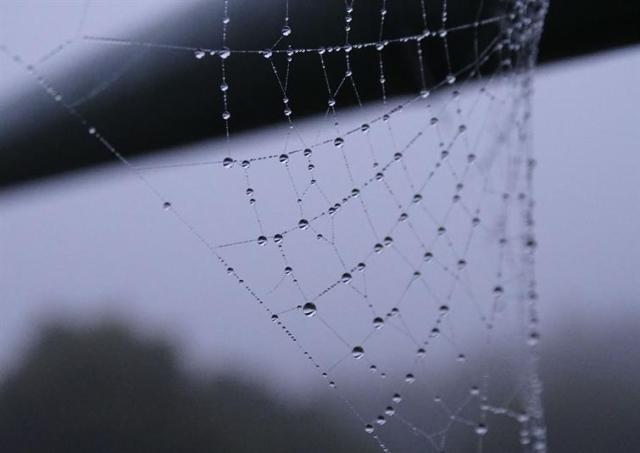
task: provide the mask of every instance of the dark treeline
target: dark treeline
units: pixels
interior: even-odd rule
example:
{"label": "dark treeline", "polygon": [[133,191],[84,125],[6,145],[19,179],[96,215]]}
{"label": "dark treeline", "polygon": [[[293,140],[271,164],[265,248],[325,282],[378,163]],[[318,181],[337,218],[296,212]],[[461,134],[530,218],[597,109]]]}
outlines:
{"label": "dark treeline", "polygon": [[[47,75],[69,103],[99,129],[126,157],[217,136],[223,132],[220,59],[208,56],[198,62],[190,52],[86,42],[78,45],[91,46],[92,56],[61,74]],[[33,88],[18,94],[1,111],[0,136],[3,164],[0,170],[0,185],[7,185],[103,162],[113,162],[113,157],[88,136],[86,127],[67,114],[34,84]],[[541,63],[640,41],[640,3],[621,0],[552,0],[539,55]],[[236,132],[283,120],[283,96],[269,64],[259,55],[230,57],[226,63],[232,131]],[[203,2],[123,38],[189,46],[221,47],[222,2]],[[289,6],[293,32],[289,38],[294,48],[315,47],[344,44],[344,2],[336,0],[297,0]],[[268,1],[239,0],[232,2],[228,42],[233,49],[261,49],[271,46],[279,36],[284,12]],[[294,119],[326,111],[328,94],[318,54],[297,54],[292,64],[287,93]],[[414,43],[390,45],[384,52],[386,87],[389,96],[419,91],[422,85]],[[493,24],[451,33],[448,38],[454,73],[476,59],[476,37],[480,52],[496,34],[499,24]],[[364,102],[381,98],[377,50],[370,48],[352,51],[350,58],[360,97]],[[388,2],[384,37],[391,37],[419,33],[423,29],[419,0]],[[453,26],[499,15],[506,1],[485,0],[481,2],[449,2],[448,25]],[[350,35],[350,42],[369,42],[377,40],[380,19],[378,2],[358,2]],[[441,38],[434,38],[423,41],[425,83],[429,87],[446,78],[448,67]],[[335,52],[324,55],[328,76],[334,89],[346,71],[344,52]],[[442,0],[428,0],[428,29],[440,30]],[[356,98],[351,87],[345,87],[336,98],[338,108],[355,104]],[[272,59],[283,78],[286,66],[286,55],[277,53]],[[487,73],[494,70],[498,58],[492,58],[478,69]],[[110,80],[109,88],[87,98],[97,86]],[[2,65],[14,64],[3,55]]]}

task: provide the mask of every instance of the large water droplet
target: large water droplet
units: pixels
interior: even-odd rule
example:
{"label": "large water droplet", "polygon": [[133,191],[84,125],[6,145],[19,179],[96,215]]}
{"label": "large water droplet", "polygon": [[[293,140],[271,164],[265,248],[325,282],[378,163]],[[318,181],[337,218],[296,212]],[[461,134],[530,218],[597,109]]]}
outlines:
{"label": "large water droplet", "polygon": [[344,139],[341,137],[336,137],[334,140],[334,146],[338,147],[342,147],[344,143]]}
{"label": "large water droplet", "polygon": [[343,273],[341,277],[341,281],[346,284],[350,283],[352,279],[352,275],[350,273],[346,272],[344,273]]}
{"label": "large water droplet", "polygon": [[363,346],[354,346],[352,350],[352,356],[356,359],[361,359],[364,355],[364,349],[361,347]]}
{"label": "large water droplet", "polygon": [[385,410],[385,415],[388,416],[393,416],[395,413],[395,409],[391,406],[387,406]]}
{"label": "large water droplet", "polygon": [[384,322],[383,318],[379,317],[375,317],[373,320],[373,324],[374,328],[379,329],[383,327],[384,326]]}
{"label": "large water droplet", "polygon": [[392,401],[397,404],[398,402],[399,404],[402,400],[402,398],[400,394],[399,393],[395,393],[392,397]]}
{"label": "large water droplet", "polygon": [[199,49],[194,52],[194,55],[196,59],[202,59],[206,56],[206,52],[202,50]]}
{"label": "large water droplet", "polygon": [[267,237],[262,235],[258,237],[257,240],[258,245],[262,245],[260,246],[266,245],[267,241]]}
{"label": "large water droplet", "polygon": [[407,373],[405,377],[405,382],[406,382],[410,384],[415,382],[416,378],[415,377],[412,373]]}
{"label": "large water droplet", "polygon": [[303,307],[303,314],[308,317],[313,317],[316,313],[317,310],[315,304],[311,303],[312,302],[307,302]]}
{"label": "large water droplet", "polygon": [[223,159],[223,167],[226,168],[231,168],[233,165],[234,160],[230,157],[227,157]]}
{"label": "large water droplet", "polygon": [[219,53],[220,58],[224,60],[228,58],[230,56],[231,52],[229,48],[228,47],[224,47]]}
{"label": "large water droplet", "polygon": [[298,223],[298,227],[303,230],[308,228],[309,224],[308,220],[304,219],[300,219]]}
{"label": "large water droplet", "polygon": [[281,29],[283,30],[281,32],[283,36],[288,36],[291,34],[292,30],[288,25],[286,25]]}

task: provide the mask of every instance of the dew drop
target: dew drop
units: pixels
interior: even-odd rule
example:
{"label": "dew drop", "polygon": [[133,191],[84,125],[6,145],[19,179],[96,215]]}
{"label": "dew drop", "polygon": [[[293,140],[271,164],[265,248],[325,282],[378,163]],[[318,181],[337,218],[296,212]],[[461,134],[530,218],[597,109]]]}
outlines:
{"label": "dew drop", "polygon": [[315,304],[311,303],[312,302],[309,302],[305,303],[302,310],[303,310],[303,314],[308,317],[313,317],[316,313],[317,310]]}
{"label": "dew drop", "polygon": [[350,283],[352,279],[352,275],[349,273],[345,272],[341,277],[341,281],[346,284]]}
{"label": "dew drop", "polygon": [[200,50],[196,50],[194,53],[195,58],[201,60],[199,59],[203,59],[206,55],[205,51],[198,49]]}
{"label": "dew drop", "polygon": [[403,222],[407,220],[408,218],[408,214],[406,213],[402,213],[399,217],[399,221]]}
{"label": "dew drop", "polygon": [[410,384],[415,382],[416,378],[415,377],[412,373],[407,373],[405,377],[405,382]]}
{"label": "dew drop", "polygon": [[225,111],[222,113],[222,117],[225,121],[226,120],[230,119],[231,115],[229,111]]}
{"label": "dew drop", "polygon": [[334,140],[334,146],[338,147],[342,147],[344,143],[344,139],[340,137],[336,137]]}
{"label": "dew drop", "polygon": [[171,207],[172,206],[170,202],[167,201],[163,203],[163,209],[165,210],[169,210]]}
{"label": "dew drop", "polygon": [[440,314],[443,315],[447,314],[449,312],[450,308],[448,305],[444,305],[444,304],[440,306],[439,309]]}
{"label": "dew drop", "polygon": [[308,228],[309,224],[308,220],[304,219],[300,219],[298,223],[298,227],[303,230]]}
{"label": "dew drop", "polygon": [[279,157],[279,162],[285,164],[288,162],[289,158],[290,157],[286,154],[281,154]]}
{"label": "dew drop", "polygon": [[92,127],[88,129],[88,133],[91,135],[94,135],[96,132],[96,128]]}
{"label": "dew drop", "polygon": [[262,56],[266,59],[270,59],[272,57],[273,53],[271,49],[267,49],[263,51],[262,52]]}
{"label": "dew drop", "polygon": [[228,47],[224,47],[219,53],[220,58],[224,60],[226,60],[231,54],[231,52],[229,48]]}
{"label": "dew drop", "polygon": [[414,203],[419,203],[422,199],[422,195],[418,193],[413,196],[412,201]]}
{"label": "dew drop", "polygon": [[292,29],[287,25],[286,25],[282,28],[281,32],[284,37],[291,35]]}
{"label": "dew drop", "polygon": [[232,158],[231,157],[227,157],[223,159],[223,167],[226,168],[230,168],[232,167],[234,162]]}
{"label": "dew drop", "polygon": [[385,410],[385,415],[388,416],[393,416],[395,413],[395,409],[391,406],[387,406]]}
{"label": "dew drop", "polygon": [[436,125],[439,121],[440,120],[436,117],[432,117],[430,120],[430,124],[432,125]]}
{"label": "dew drop", "polygon": [[402,400],[402,398],[400,394],[399,393],[395,393],[392,397],[392,401],[397,404],[398,402],[399,404]]}
{"label": "dew drop", "polygon": [[418,357],[424,357],[426,354],[426,350],[423,348],[419,348],[416,353]]}
{"label": "dew drop", "polygon": [[374,328],[379,329],[383,327],[384,326],[384,322],[383,318],[379,317],[375,317],[373,320],[373,324]]}
{"label": "dew drop", "polygon": [[364,429],[366,433],[370,434],[374,432],[374,428],[373,425],[369,424],[366,424]]}
{"label": "dew drop", "polygon": [[383,241],[384,246],[391,246],[393,242],[393,238],[389,236],[388,236],[384,238]]}
{"label": "dew drop", "polygon": [[359,189],[355,188],[353,188],[351,193],[352,197],[357,197],[361,194],[360,193]]}
{"label": "dew drop", "polygon": [[432,252],[425,252],[424,257],[424,261],[428,262],[432,260],[433,256]]}
{"label": "dew drop", "polygon": [[250,161],[248,160],[243,160],[241,163],[241,167],[246,169],[250,167]]}
{"label": "dew drop", "polygon": [[356,265],[356,269],[361,272],[366,268],[366,264],[363,262],[361,262]]}
{"label": "dew drop", "polygon": [[386,422],[386,420],[384,416],[382,415],[378,415],[376,419],[376,423],[381,426],[385,424]]}
{"label": "dew drop", "polygon": [[309,148],[307,148],[303,151],[303,155],[306,157],[307,157],[311,156],[312,152],[313,151]]}
{"label": "dew drop", "polygon": [[364,355],[364,349],[361,347],[363,346],[354,346],[352,350],[352,356],[356,359],[361,359]]}
{"label": "dew drop", "polygon": [[221,92],[227,92],[229,88],[228,84],[226,82],[222,82],[219,87]]}
{"label": "dew drop", "polygon": [[283,235],[281,234],[275,234],[273,240],[274,238],[274,242],[277,244],[281,243],[283,239]]}
{"label": "dew drop", "polygon": [[475,431],[477,435],[483,436],[487,434],[488,430],[488,429],[485,424],[480,423],[476,426]]}
{"label": "dew drop", "polygon": [[374,252],[378,253],[382,252],[382,251],[384,247],[381,243],[376,243],[374,246]]}
{"label": "dew drop", "polygon": [[366,123],[365,123],[361,125],[361,130],[362,132],[366,132],[369,131],[370,127],[370,125]]}
{"label": "dew drop", "polygon": [[257,240],[258,245],[263,246],[267,243],[267,238],[264,236],[262,235],[258,237]]}
{"label": "dew drop", "polygon": [[336,103],[335,99],[331,98],[329,98],[328,102],[328,106],[330,107],[334,107]]}
{"label": "dew drop", "polygon": [[474,385],[470,389],[470,393],[472,396],[476,396],[480,394],[480,391],[478,387]]}
{"label": "dew drop", "polygon": [[448,75],[446,79],[447,84],[451,85],[455,83],[456,82],[456,78],[455,76],[451,74],[452,75]]}

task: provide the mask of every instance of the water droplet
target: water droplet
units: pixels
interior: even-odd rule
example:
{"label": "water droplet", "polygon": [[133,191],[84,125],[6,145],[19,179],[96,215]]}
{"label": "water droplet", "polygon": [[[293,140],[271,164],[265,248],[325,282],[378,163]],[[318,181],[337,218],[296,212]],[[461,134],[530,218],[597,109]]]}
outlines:
{"label": "water droplet", "polygon": [[286,154],[281,154],[279,157],[279,162],[285,164],[288,162],[289,158],[290,157]]}
{"label": "water droplet", "polygon": [[384,174],[382,172],[378,172],[377,174],[376,172],[375,179],[379,181],[380,181],[384,178]]}
{"label": "water droplet", "polygon": [[386,420],[384,416],[382,415],[378,415],[376,419],[376,423],[379,425],[384,425],[386,422]]}
{"label": "water droplet", "polygon": [[433,256],[432,252],[425,252],[424,256],[424,260],[427,262],[431,261],[433,257]]}
{"label": "water droplet", "polygon": [[360,190],[356,188],[354,188],[351,193],[352,197],[358,197],[360,194]]}
{"label": "water droplet", "polygon": [[416,378],[415,377],[412,373],[407,373],[405,377],[405,382],[410,384],[415,382]]}
{"label": "water droplet", "polygon": [[272,57],[273,53],[271,49],[267,49],[263,51],[262,52],[262,56],[266,59],[270,59]]}
{"label": "water droplet", "polygon": [[502,286],[498,285],[499,286],[495,286],[493,290],[493,293],[495,297],[500,297],[504,292],[504,290]]}
{"label": "water droplet", "polygon": [[453,75],[451,74],[447,76],[446,80],[447,84],[451,85],[455,83],[456,81],[456,77]]}
{"label": "water droplet", "polygon": [[283,112],[286,117],[291,116],[292,112],[292,110],[288,107],[286,107]]}
{"label": "water droplet", "polygon": [[439,226],[441,227],[438,227],[437,231],[438,235],[444,235],[446,232],[446,228],[443,226]]}
{"label": "water droplet", "polygon": [[258,245],[264,246],[267,242],[267,238],[264,236],[262,235],[258,237],[257,240]]}
{"label": "water droplet", "polygon": [[459,133],[463,133],[466,132],[467,128],[468,127],[464,124],[460,124],[458,129]]}
{"label": "water droplet", "polygon": [[423,348],[419,348],[416,353],[418,357],[424,357],[426,354],[426,350]]}
{"label": "water droplet", "polygon": [[373,425],[369,424],[366,424],[364,429],[366,433],[370,434],[374,432],[374,428]]}
{"label": "water droplet", "polygon": [[385,410],[385,415],[388,416],[393,416],[395,413],[395,409],[391,406],[387,406]]}
{"label": "water droplet", "polygon": [[414,195],[412,201],[414,203],[419,203],[422,199],[422,195],[418,193]]}
{"label": "water droplet", "polygon": [[88,130],[88,132],[90,135],[94,135],[96,132],[96,128],[92,127],[91,126]]}
{"label": "water droplet", "polygon": [[220,85],[220,91],[225,92],[227,92],[229,88],[228,84],[226,82],[222,82]]}
{"label": "water droplet", "polygon": [[248,160],[243,160],[241,163],[242,168],[246,168],[245,169],[250,167],[250,161]]}
{"label": "water droplet", "polygon": [[226,168],[230,168],[232,167],[234,162],[232,158],[231,157],[227,157],[223,159],[223,167]]}
{"label": "water droplet", "polygon": [[226,16],[223,19],[223,24],[227,25],[228,24],[230,23],[230,17]]}
{"label": "water droplet", "polygon": [[344,139],[340,137],[336,137],[334,140],[334,146],[338,147],[342,147],[344,143]]}
{"label": "water droplet", "polygon": [[328,106],[330,107],[334,107],[336,103],[335,99],[331,98],[329,98],[328,101]]}
{"label": "water droplet", "polygon": [[303,230],[308,228],[309,224],[308,220],[304,219],[300,219],[298,223],[298,227]]}
{"label": "water droplet", "polygon": [[466,361],[466,357],[465,355],[461,353],[460,355],[459,353],[456,359],[458,362],[464,362]]}
{"label": "water droplet", "polygon": [[470,389],[470,393],[472,396],[476,396],[480,394],[480,391],[478,387],[474,385]]}
{"label": "water droplet", "polygon": [[384,246],[380,243],[376,243],[374,246],[374,251],[377,253],[379,253],[383,250]]}
{"label": "water droplet", "polygon": [[196,59],[203,59],[206,55],[205,51],[199,49],[194,52],[194,55]]}
{"label": "water droplet", "polygon": [[477,435],[483,436],[487,434],[488,430],[488,428],[482,423],[480,423],[476,426],[475,431]]}
{"label": "water droplet", "polygon": [[313,317],[316,313],[317,310],[315,304],[311,303],[312,302],[308,302],[304,304],[303,309],[303,314],[308,317]]}
{"label": "water droplet", "polygon": [[383,327],[384,326],[384,322],[383,318],[379,317],[375,317],[373,320],[373,324],[374,328],[379,329]]}
{"label": "water droplet", "polygon": [[369,371],[372,373],[376,373],[377,369],[377,366],[372,364],[371,366],[370,364]]}
{"label": "water droplet", "polygon": [[395,393],[392,397],[392,401],[397,404],[398,402],[399,404],[402,400],[402,398],[400,394],[399,393]]}
{"label": "water droplet", "polygon": [[432,125],[436,125],[439,121],[440,120],[436,117],[432,117],[430,120],[430,124]]}
{"label": "water droplet", "polygon": [[468,163],[473,163],[476,159],[476,155],[472,153],[471,153],[467,155],[467,159]]}
{"label": "water droplet", "polygon": [[451,308],[447,305],[444,304],[440,306],[439,309],[440,314],[443,315],[447,314]]}
{"label": "water droplet", "polygon": [[312,152],[313,151],[309,148],[308,148],[304,150],[303,153],[304,156],[307,157],[311,156]]}
{"label": "water droplet", "polygon": [[352,356],[356,359],[361,359],[364,355],[364,349],[361,347],[363,346],[354,346],[352,350]]}
{"label": "water droplet", "polygon": [[376,43],[376,47],[375,45],[376,50],[381,51],[384,49],[384,43],[380,42]]}
{"label": "water droplet", "polygon": [[282,234],[278,234],[274,235],[274,239],[273,237],[275,243],[278,244],[282,242],[283,238]]}
{"label": "water droplet", "polygon": [[529,335],[527,342],[528,345],[531,346],[535,346],[538,344],[540,337],[538,332],[532,331]]}
{"label": "water droplet", "polygon": [[284,35],[285,37],[290,35],[292,31],[291,27],[290,27],[287,25],[285,25],[282,29],[281,33],[282,33],[283,37]]}
{"label": "water droplet", "polygon": [[231,52],[229,48],[227,47],[223,47],[223,48],[219,53],[220,58],[224,60],[226,59],[230,56]]}
{"label": "water droplet", "polygon": [[463,269],[465,268],[467,263],[466,260],[462,259],[459,259],[457,263],[458,269],[462,270]]}
{"label": "water droplet", "polygon": [[167,201],[163,203],[163,209],[165,210],[169,210],[171,207],[172,206],[170,202]]}
{"label": "water droplet", "polygon": [[361,130],[362,132],[366,132],[369,131],[370,127],[370,125],[366,123],[364,123],[363,125],[362,123]]}
{"label": "water droplet", "polygon": [[222,118],[225,120],[228,120],[231,116],[230,112],[226,111],[225,110],[222,114]]}
{"label": "water droplet", "polygon": [[350,283],[352,279],[352,275],[349,273],[345,272],[341,277],[341,281],[346,284]]}

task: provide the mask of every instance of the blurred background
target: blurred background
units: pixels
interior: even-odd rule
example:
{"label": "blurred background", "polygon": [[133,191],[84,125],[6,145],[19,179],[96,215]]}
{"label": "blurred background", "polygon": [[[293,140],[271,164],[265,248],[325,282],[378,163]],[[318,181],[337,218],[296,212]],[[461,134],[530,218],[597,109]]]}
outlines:
{"label": "blurred background", "polygon": [[[213,57],[194,58],[194,51],[130,44],[134,42],[168,43],[190,49],[221,48],[223,1],[11,1],[0,4],[0,153],[0,449],[9,452],[116,451],[322,452],[375,451],[377,447],[341,402],[290,342],[226,277],[177,222],[171,222],[135,176],[128,174],[86,132],[86,126],[60,108],[24,68],[30,64],[64,95],[64,101],[86,117],[128,157],[151,165],[224,157],[224,123],[220,119],[220,66]],[[635,2],[551,1],[541,46],[533,99],[536,172],[537,263],[541,324],[540,367],[550,452],[640,452],[640,365],[640,238],[639,142],[637,103],[640,98],[640,4]],[[271,148],[274,126],[282,117],[282,104],[268,65],[250,67],[230,57],[226,75],[234,82],[229,100],[234,133],[241,133],[238,148]],[[343,35],[342,2],[293,1],[289,5],[297,48],[342,43]],[[278,2],[234,1],[228,39],[235,48],[262,48],[281,27],[283,8]],[[290,88],[293,111],[309,129],[318,122],[327,100],[317,62],[301,58]],[[421,90],[414,53],[391,52],[386,61],[389,98]],[[389,2],[388,8],[390,36],[400,36],[420,26],[413,2]],[[353,58],[354,73],[364,73],[359,86],[362,100],[373,109],[379,97],[378,73],[365,70],[377,61],[374,55]],[[514,426],[499,420],[492,422],[487,451],[510,451]],[[427,82],[431,87],[448,74],[443,50],[429,47]],[[181,175],[156,176],[182,200],[203,198]],[[353,41],[367,41],[368,30],[377,28],[379,6],[361,6],[362,27],[353,29]],[[470,23],[477,19],[478,9],[450,1],[450,23]],[[449,437],[446,451],[474,451],[477,440],[456,432]],[[463,63],[472,57],[468,35],[450,39],[451,51]],[[367,389],[348,381],[342,393],[362,407],[370,404]],[[458,384],[443,367],[438,377],[443,394]],[[502,2],[486,1],[479,17],[490,17]],[[435,17],[441,15],[442,2],[427,2]],[[405,451],[423,451],[424,443],[410,441]],[[104,43],[104,37],[124,38],[129,44]],[[491,30],[474,37],[481,43],[491,40]],[[346,109],[356,105],[353,99],[337,99]],[[413,407],[407,414],[419,418],[428,416]],[[377,391],[391,393],[394,386],[384,383]],[[217,210],[201,221],[226,216]],[[329,65],[328,76],[335,79],[336,65]],[[501,371],[496,369],[491,377],[500,383]]]}

